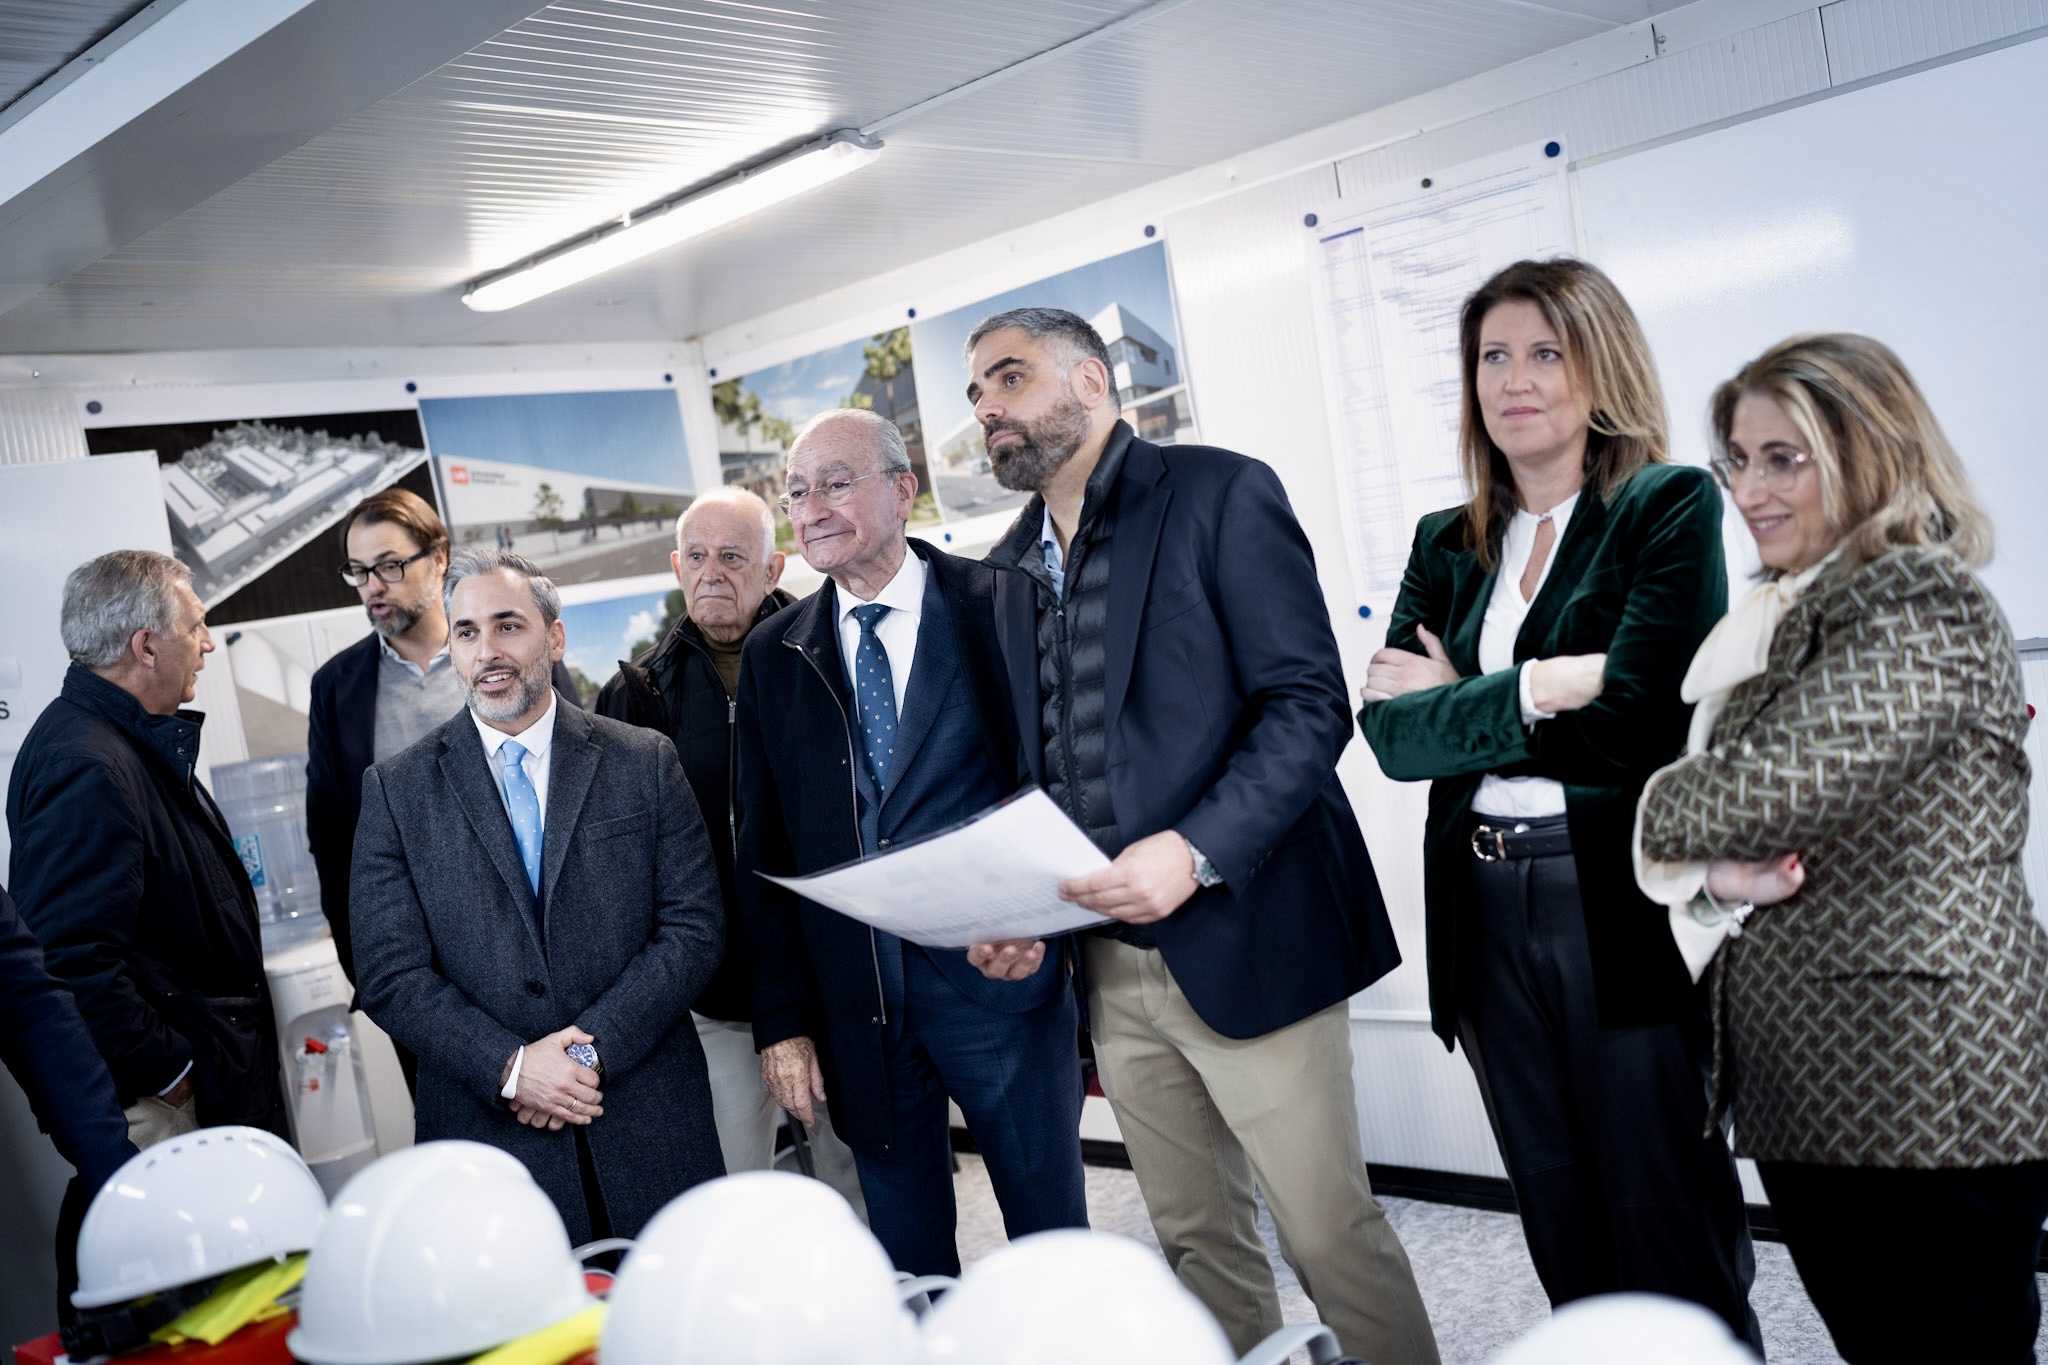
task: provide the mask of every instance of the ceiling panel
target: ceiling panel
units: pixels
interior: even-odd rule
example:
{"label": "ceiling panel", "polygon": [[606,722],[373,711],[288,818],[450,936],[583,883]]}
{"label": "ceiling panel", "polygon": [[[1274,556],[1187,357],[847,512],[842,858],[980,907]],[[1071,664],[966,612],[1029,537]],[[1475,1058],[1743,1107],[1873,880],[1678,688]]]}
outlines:
{"label": "ceiling panel", "polygon": [[1133,0],[1044,0],[1029,8],[988,0],[784,0],[773,6],[713,0],[562,0],[0,317],[0,352],[670,338],[694,335],[1644,17],[1646,0],[1194,0],[888,129],[886,153],[874,167],[722,232],[504,314],[475,315],[458,302],[467,279],[765,153],[840,126],[862,126],[1144,8]]}
{"label": "ceiling panel", "polygon": [[148,5],[148,0],[8,0],[0,6],[0,111],[4,109]]}

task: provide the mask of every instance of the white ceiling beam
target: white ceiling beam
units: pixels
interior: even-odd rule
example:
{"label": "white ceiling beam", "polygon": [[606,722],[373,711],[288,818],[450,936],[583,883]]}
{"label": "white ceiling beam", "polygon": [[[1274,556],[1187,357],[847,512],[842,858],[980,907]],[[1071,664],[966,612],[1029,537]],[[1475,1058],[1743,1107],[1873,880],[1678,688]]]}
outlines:
{"label": "white ceiling beam", "polygon": [[416,0],[183,0],[160,11],[146,11],[47,81],[51,94],[30,93],[0,127],[0,312],[75,273],[531,15],[540,0],[481,0],[423,4]]}

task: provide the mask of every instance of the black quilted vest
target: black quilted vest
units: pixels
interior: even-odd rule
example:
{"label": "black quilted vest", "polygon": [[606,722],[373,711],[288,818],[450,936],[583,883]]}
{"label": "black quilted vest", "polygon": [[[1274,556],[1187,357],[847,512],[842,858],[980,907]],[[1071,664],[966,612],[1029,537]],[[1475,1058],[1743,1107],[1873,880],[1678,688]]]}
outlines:
{"label": "black quilted vest", "polygon": [[1105,698],[1105,634],[1114,533],[1114,507],[1105,505],[1120,470],[1128,437],[1120,433],[1110,443],[1087,484],[1080,525],[1065,557],[1065,596],[1056,598],[1044,562],[1038,531],[1043,522],[1027,517],[1014,541],[1016,564],[1038,584],[1037,648],[1045,785],[1048,794],[1106,855],[1113,857],[1124,847],[1106,781]]}

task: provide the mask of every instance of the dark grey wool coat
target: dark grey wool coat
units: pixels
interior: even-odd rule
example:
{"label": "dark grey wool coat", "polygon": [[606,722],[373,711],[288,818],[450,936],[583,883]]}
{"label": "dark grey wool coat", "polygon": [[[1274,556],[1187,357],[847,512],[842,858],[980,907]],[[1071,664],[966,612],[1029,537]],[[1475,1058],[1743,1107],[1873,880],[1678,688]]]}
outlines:
{"label": "dark grey wool coat", "polygon": [[691,1185],[723,1174],[704,1062],[689,1007],[720,960],[724,936],[720,891],[706,832],[671,741],[663,735],[558,705],[552,742],[538,914],[483,745],[467,712],[365,774],[352,869],[350,903],[361,1004],[371,1018],[421,1059],[415,1124],[418,1140],[464,1138],[496,1145],[520,1159],[560,1209],[573,1242],[591,1235],[571,1128],[552,1133],[520,1125],[497,1092],[503,1067],[516,1048],[574,1023],[592,1035],[605,1068],[603,1114],[584,1130],[614,1233],[631,1238],[663,1204]]}

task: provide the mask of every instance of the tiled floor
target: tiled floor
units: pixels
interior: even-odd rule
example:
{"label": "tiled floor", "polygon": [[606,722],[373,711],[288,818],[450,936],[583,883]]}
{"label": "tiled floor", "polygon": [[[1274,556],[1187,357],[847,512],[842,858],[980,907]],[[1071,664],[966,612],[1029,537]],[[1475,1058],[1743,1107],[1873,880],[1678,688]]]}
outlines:
{"label": "tiled floor", "polygon": [[[1386,1199],[1386,1209],[1409,1254],[1434,1325],[1444,1365],[1480,1365],[1547,1316],[1547,1304],[1526,1253],[1516,1216],[1400,1199]],[[1758,1272],[1751,1300],[1764,1329],[1769,1361],[1786,1365],[1839,1365],[1839,1359],[1781,1244],[1760,1241],[1756,1246]],[[1157,1247],[1133,1175],[1127,1170],[1090,1166],[1086,1174],[1092,1225]],[[962,1259],[968,1264],[1005,1244],[1001,1218],[979,1157],[963,1154],[957,1183]],[[1278,1256],[1269,1221],[1261,1219],[1281,1287],[1284,1314],[1289,1321],[1314,1321],[1314,1310]],[[2048,1359],[2048,1332],[2042,1333],[2041,1348]]]}

